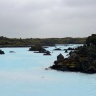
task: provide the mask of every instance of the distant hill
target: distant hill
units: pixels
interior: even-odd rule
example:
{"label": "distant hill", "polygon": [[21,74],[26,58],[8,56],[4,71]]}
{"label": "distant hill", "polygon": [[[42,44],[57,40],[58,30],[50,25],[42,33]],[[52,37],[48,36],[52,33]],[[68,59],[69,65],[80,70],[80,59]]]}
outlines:
{"label": "distant hill", "polygon": [[54,46],[56,44],[84,44],[86,42],[86,38],[74,38],[70,37],[62,38],[43,38],[45,39],[37,38],[28,38],[24,39],[18,38],[20,39],[16,38],[9,38],[1,36],[0,37],[0,47],[26,47],[34,45],[49,46]]}

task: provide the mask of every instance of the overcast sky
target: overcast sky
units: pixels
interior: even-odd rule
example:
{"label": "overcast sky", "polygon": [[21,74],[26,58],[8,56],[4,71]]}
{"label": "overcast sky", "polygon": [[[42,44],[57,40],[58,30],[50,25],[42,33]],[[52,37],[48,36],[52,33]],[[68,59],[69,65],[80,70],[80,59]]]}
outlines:
{"label": "overcast sky", "polygon": [[23,38],[42,38],[59,37],[84,37],[88,36],[92,34],[96,34],[96,0],[0,0],[0,36],[4,36],[14,38],[14,37]]}

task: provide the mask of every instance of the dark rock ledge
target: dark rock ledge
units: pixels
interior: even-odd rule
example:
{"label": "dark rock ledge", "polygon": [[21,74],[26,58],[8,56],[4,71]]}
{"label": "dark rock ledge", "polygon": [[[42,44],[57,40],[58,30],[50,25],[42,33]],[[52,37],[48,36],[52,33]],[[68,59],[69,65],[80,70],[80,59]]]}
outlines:
{"label": "dark rock ledge", "polygon": [[5,54],[4,51],[0,50],[0,54]]}
{"label": "dark rock ledge", "polygon": [[43,55],[51,55],[51,52],[43,48],[43,47],[39,45],[36,45],[32,46],[30,49],[29,47],[29,51],[36,51],[33,53],[43,53]]}
{"label": "dark rock ledge", "polygon": [[92,36],[89,36],[86,41],[86,44],[83,46],[76,48],[76,50],[72,51],[69,53],[69,57],[67,58],[63,58],[65,57],[61,54],[60,53],[57,57],[57,59],[58,60],[54,61],[54,65],[49,68],[62,71],[69,71],[76,72],[91,73],[96,73],[96,34],[92,34]]}

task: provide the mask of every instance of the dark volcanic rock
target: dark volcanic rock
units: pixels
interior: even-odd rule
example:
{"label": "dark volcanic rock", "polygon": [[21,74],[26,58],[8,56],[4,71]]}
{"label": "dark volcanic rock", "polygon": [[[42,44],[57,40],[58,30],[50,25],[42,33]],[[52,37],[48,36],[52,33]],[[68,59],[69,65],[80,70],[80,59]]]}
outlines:
{"label": "dark volcanic rock", "polygon": [[14,51],[10,51],[9,53],[16,53]]}
{"label": "dark volcanic rock", "polygon": [[50,51],[46,51],[43,55],[51,55]]}
{"label": "dark volcanic rock", "polygon": [[92,45],[96,46],[96,34],[92,34],[92,36],[89,36],[86,41],[87,46],[92,46]]}
{"label": "dark volcanic rock", "polygon": [[69,50],[65,49],[65,53],[68,53],[68,51]]}
{"label": "dark volcanic rock", "polygon": [[62,61],[64,60],[64,56],[61,54],[60,53],[57,57],[57,61],[61,62]]}
{"label": "dark volcanic rock", "polygon": [[72,51],[69,53],[69,57],[68,58],[64,58],[62,54],[61,54],[57,56],[57,60],[55,62],[54,60],[54,65],[50,67],[52,68],[52,69],[64,71],[72,71],[76,72],[80,71],[78,72],[91,73],[96,73],[96,36],[95,34],[93,35],[88,37],[86,41],[86,44],[83,46],[76,48],[76,50]]}
{"label": "dark volcanic rock", "polygon": [[53,49],[56,50],[62,50],[59,48],[55,48],[57,49]]}
{"label": "dark volcanic rock", "polygon": [[30,51],[38,51],[39,53],[43,53],[47,51],[43,48],[44,47],[37,45],[32,46],[29,50]]}
{"label": "dark volcanic rock", "polygon": [[0,50],[0,54],[5,54],[4,51]]}
{"label": "dark volcanic rock", "polygon": [[70,47],[66,50],[75,50],[75,49]]}

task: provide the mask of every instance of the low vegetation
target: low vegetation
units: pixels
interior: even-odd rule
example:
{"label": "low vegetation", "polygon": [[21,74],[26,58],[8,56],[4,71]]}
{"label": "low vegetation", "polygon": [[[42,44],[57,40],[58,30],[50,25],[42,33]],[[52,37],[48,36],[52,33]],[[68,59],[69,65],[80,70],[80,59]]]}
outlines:
{"label": "low vegetation", "polygon": [[31,47],[33,45],[50,46],[54,46],[56,44],[84,44],[86,40],[86,38],[73,38],[69,37],[63,38],[47,38],[43,39],[37,38],[28,38],[24,39],[18,38],[20,39],[16,38],[9,38],[1,36],[0,39],[0,47]]}

